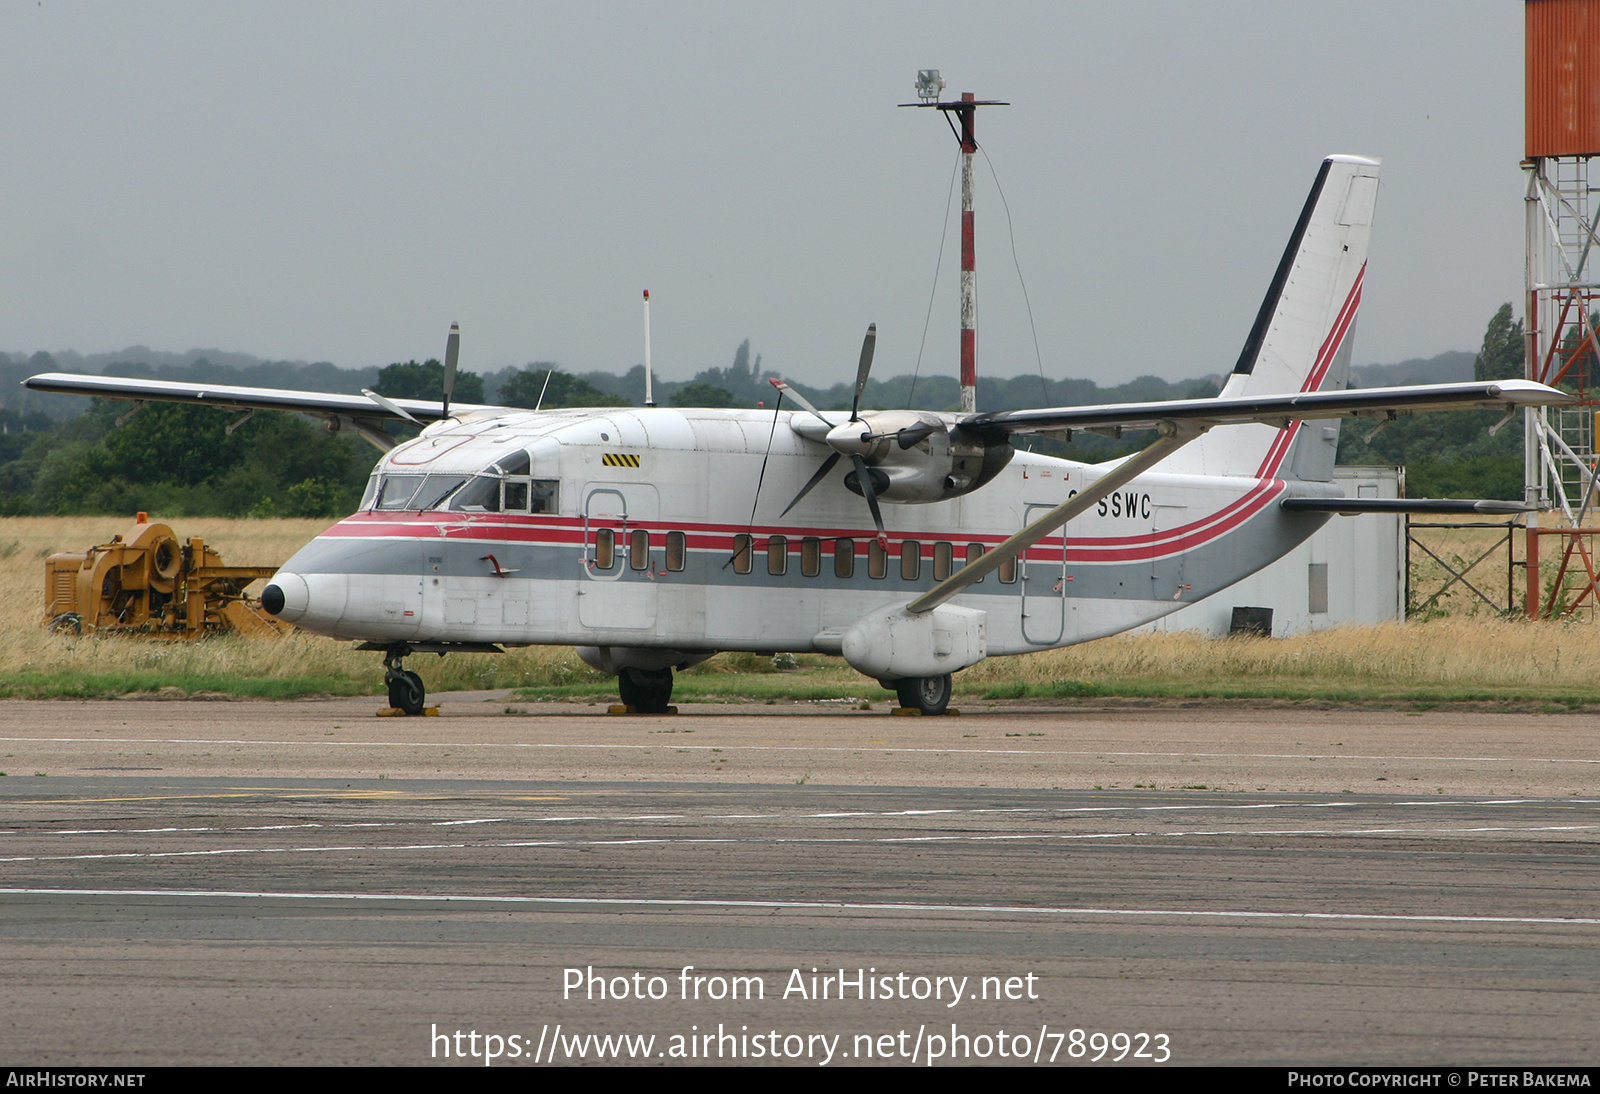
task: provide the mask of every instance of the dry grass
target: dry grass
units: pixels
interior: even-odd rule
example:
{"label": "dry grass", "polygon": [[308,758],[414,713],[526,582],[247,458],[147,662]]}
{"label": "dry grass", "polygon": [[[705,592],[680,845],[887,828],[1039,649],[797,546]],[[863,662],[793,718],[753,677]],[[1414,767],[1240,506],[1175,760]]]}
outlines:
{"label": "dry grass", "polygon": [[[271,696],[378,693],[382,675],[378,654],[356,651],[349,645],[299,631],[281,640],[222,637],[193,642],[50,635],[43,627],[43,559],[55,552],[79,553],[118,534],[127,535],[134,522],[113,518],[0,518],[0,694],[62,694],[105,695],[175,686],[187,692],[210,691]],[[430,689],[495,688],[552,684],[567,681],[603,681],[565,648],[511,650],[504,656],[412,657],[406,666],[419,672]],[[317,520],[240,520],[224,518],[185,518],[169,522],[179,537],[201,536],[231,565],[279,565],[329,523]]]}
{"label": "dry grass", "polygon": [[[958,689],[967,695],[1185,695],[1587,703],[1599,701],[1600,651],[1588,624],[1540,624],[1463,614],[1420,623],[1338,629],[1287,639],[1208,639],[1188,634],[1125,635],[1067,649],[985,662],[958,675]],[[175,687],[187,693],[214,691],[237,695],[374,694],[382,689],[378,655],[306,633],[279,640],[214,639],[189,643],[49,635],[42,626],[44,556],[57,551],[78,551],[127,531],[132,522],[111,518],[5,518],[0,527],[0,695],[110,695]],[[406,666],[421,672],[430,690],[518,687],[549,695],[614,695],[614,684],[583,666],[568,648],[512,650],[501,656],[412,657]],[[883,699],[885,694],[836,659],[803,655],[798,671],[774,672],[770,658],[725,653],[680,679],[681,696],[770,698],[851,695]],[[324,526],[321,521],[192,519],[173,522],[179,536],[203,536],[231,564],[279,564]],[[1485,535],[1459,532],[1466,550]]]}
{"label": "dry grass", "polygon": [[[1430,617],[1441,614],[1492,617],[1508,606],[1521,605],[1525,586],[1525,538],[1519,529],[1507,543],[1503,521],[1494,518],[1442,517],[1416,520],[1412,525],[1414,542],[1410,551],[1411,583],[1411,610],[1420,611],[1436,593],[1441,593],[1425,613]],[[1483,594],[1480,598],[1458,580],[1446,588],[1452,577],[1451,570],[1465,572],[1467,580]],[[1463,528],[1421,528],[1423,523],[1449,523],[1470,525]],[[1513,559],[1518,565],[1508,571],[1508,563]]]}
{"label": "dry grass", "polygon": [[1518,619],[1459,617],[1415,623],[1331,629],[1286,639],[1246,638],[1212,639],[1189,633],[1126,634],[1066,649],[979,664],[963,674],[968,690],[985,685],[994,693],[1050,693],[1064,682],[1082,683],[1085,693],[1356,698],[1515,699],[1533,701],[1590,702],[1600,697],[1600,647],[1592,641],[1590,625],[1533,623]]}

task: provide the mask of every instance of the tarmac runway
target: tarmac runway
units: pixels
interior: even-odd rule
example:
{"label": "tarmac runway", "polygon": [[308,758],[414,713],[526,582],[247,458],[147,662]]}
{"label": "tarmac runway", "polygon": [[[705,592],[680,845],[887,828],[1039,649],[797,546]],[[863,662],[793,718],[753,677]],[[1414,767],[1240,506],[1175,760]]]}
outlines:
{"label": "tarmac runway", "polygon": [[1594,716],[1174,706],[986,706],[949,719],[916,719],[814,706],[688,708],[675,718],[607,717],[599,707],[510,704],[503,695],[445,696],[439,719],[374,719],[372,699],[295,703],[117,702],[0,703],[0,1021],[9,1064],[115,1066],[312,1063],[521,1065],[576,1062],[1005,1063],[1506,1064],[1594,1064],[1600,964],[1600,756]]}

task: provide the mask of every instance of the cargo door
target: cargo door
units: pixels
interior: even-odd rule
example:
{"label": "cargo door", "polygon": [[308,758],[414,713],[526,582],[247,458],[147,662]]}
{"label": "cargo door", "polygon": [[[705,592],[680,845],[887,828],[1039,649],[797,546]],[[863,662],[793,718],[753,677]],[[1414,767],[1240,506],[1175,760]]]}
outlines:
{"label": "cargo door", "polygon": [[[1030,644],[1045,646],[1056,644],[1061,640],[1064,630],[1067,581],[1065,563],[1067,538],[1063,530],[1061,543],[1039,542],[1022,553],[1019,560],[1020,605],[1023,637]],[[1055,507],[1049,503],[1027,504],[1023,523],[1024,527]]]}

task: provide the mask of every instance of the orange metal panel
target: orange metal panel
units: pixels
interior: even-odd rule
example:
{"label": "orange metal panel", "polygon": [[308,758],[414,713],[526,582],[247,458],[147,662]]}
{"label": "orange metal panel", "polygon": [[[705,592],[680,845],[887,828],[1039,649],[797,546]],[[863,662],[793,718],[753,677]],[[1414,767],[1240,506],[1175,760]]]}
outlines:
{"label": "orange metal panel", "polygon": [[1527,157],[1600,155],[1600,0],[1525,0],[1525,136]]}

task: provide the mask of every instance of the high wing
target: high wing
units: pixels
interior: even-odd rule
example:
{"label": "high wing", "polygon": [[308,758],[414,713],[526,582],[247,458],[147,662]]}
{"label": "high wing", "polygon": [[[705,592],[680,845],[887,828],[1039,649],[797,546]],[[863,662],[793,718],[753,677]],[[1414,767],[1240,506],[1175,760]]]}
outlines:
{"label": "high wing", "polygon": [[[366,396],[241,386],[201,384],[45,372],[28,378],[23,385],[38,391],[140,401],[167,401],[239,410],[288,410],[324,418],[332,430],[352,429],[382,449],[392,448],[396,441],[381,429],[384,422],[404,420],[407,415],[423,424],[440,420],[445,416],[441,402],[409,399],[386,400],[389,408]],[[507,408],[457,403],[451,407],[451,417],[475,411],[503,410]],[[398,415],[391,407],[406,412]]]}
{"label": "high wing", "polygon": [[914,615],[933,610],[1093,505],[1214,426],[1258,423],[1287,427],[1295,421],[1348,417],[1393,418],[1414,412],[1474,409],[1502,409],[1509,414],[1519,407],[1570,404],[1577,397],[1533,381],[1505,379],[1500,381],[1338,391],[1225,399],[1190,400],[992,413],[968,416],[959,420],[962,428],[1018,433],[1134,428],[1155,429],[1157,439],[978,559],[908,603],[905,610]]}
{"label": "high wing", "polygon": [[1017,434],[1085,430],[1155,429],[1163,422],[1194,423],[1205,428],[1218,425],[1256,423],[1284,426],[1293,421],[1353,417],[1394,419],[1411,413],[1447,410],[1484,409],[1512,410],[1517,407],[1568,404],[1577,398],[1534,381],[1505,379],[1496,381],[1300,393],[1242,398],[1214,398],[983,413],[962,418],[959,425],[972,431]]}

